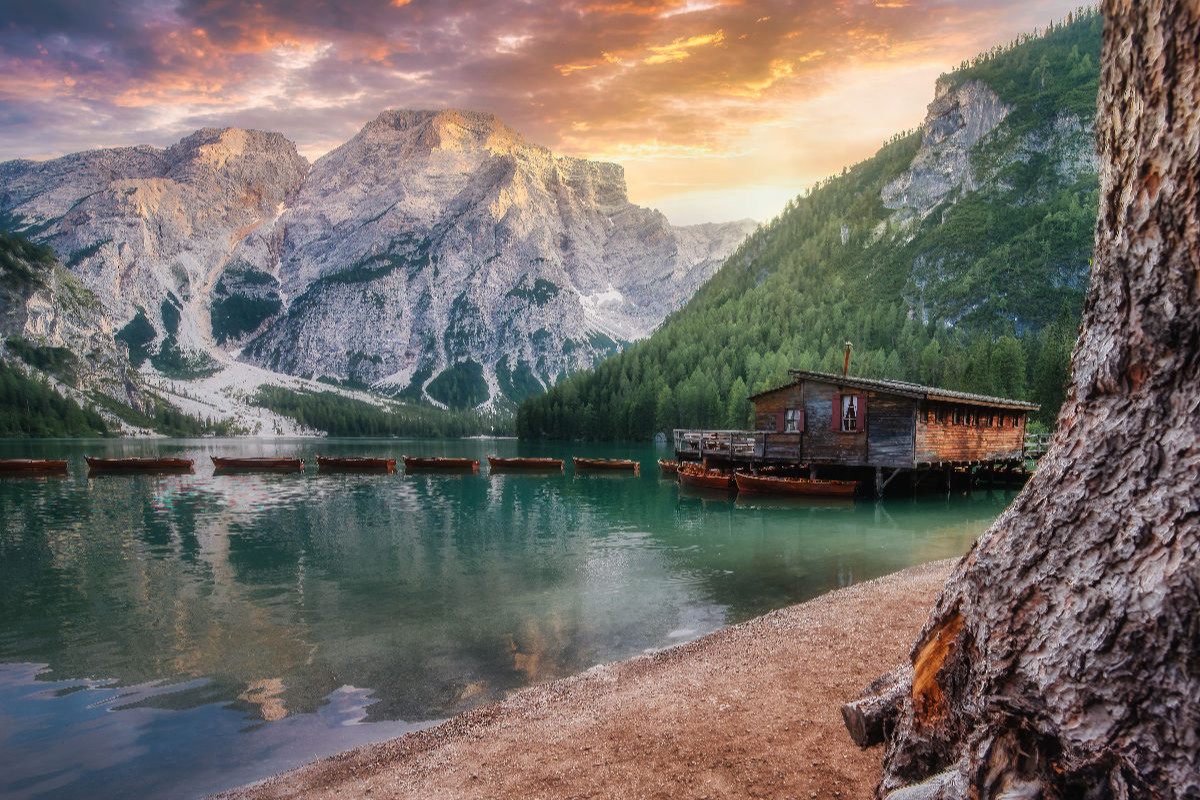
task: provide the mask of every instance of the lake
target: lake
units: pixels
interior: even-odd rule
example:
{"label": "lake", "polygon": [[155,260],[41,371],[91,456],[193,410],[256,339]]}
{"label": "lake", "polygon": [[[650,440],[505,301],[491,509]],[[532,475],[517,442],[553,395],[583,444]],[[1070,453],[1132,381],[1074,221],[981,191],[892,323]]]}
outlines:
{"label": "lake", "polygon": [[[0,797],[194,797],[234,787],[343,749],[418,729],[530,685],[685,641],[782,606],[921,562],[961,555],[1012,499],[1012,491],[873,502],[735,500],[687,495],[659,476],[655,460],[670,454],[651,445],[534,445],[508,440],[205,440],[0,441],[0,457],[67,457],[72,467],[68,478],[0,479]],[[209,455],[317,455],[552,455],[569,460],[562,475],[479,474],[318,475],[314,465],[296,475],[213,476]],[[196,475],[88,477],[82,455],[176,455],[196,458]],[[574,474],[572,455],[639,458],[643,474]]]}

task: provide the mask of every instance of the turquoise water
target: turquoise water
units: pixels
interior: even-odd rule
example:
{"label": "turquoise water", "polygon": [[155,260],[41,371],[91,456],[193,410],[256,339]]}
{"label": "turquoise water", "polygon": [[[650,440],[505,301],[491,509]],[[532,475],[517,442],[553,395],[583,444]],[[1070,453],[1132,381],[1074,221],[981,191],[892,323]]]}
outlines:
{"label": "turquoise water", "polygon": [[[252,781],[316,757],[417,729],[529,685],[683,641],[832,589],[930,560],[962,554],[1013,497],[1002,492],[871,503],[750,501],[682,494],[675,482],[660,479],[654,460],[667,454],[648,445],[529,445],[508,440],[234,440],[2,442],[0,457],[54,456],[71,458],[69,478],[0,480],[0,797],[196,797]],[[579,455],[639,458],[644,474],[550,475],[416,475],[317,475],[213,476],[208,455],[312,455],[316,453],[382,455]],[[181,455],[197,459],[197,475],[87,477],[82,455]]]}

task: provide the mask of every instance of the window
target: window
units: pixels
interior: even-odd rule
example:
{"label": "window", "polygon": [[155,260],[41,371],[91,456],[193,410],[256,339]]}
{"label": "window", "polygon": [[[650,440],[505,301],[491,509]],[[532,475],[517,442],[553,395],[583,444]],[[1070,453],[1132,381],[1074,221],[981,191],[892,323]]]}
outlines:
{"label": "window", "polygon": [[784,428],[784,432],[799,432],[803,430],[803,411],[800,409],[787,409],[785,413]]}
{"label": "window", "polygon": [[855,431],[858,427],[858,408],[857,397],[853,395],[843,395],[841,406],[841,429],[844,431]]}
{"label": "window", "polygon": [[1019,414],[1013,414],[1013,427],[1019,427],[1021,419],[1022,419],[1023,415]]}
{"label": "window", "polygon": [[834,398],[832,419],[834,430],[842,432],[861,432],[865,430],[866,424],[866,394],[835,394]]}

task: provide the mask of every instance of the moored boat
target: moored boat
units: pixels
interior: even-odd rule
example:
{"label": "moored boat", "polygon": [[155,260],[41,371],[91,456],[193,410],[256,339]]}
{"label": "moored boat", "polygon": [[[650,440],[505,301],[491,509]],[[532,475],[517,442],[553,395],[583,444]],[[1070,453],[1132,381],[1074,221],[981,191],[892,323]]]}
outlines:
{"label": "moored boat", "polygon": [[859,486],[859,481],[829,480],[756,475],[739,472],[734,476],[739,492],[800,496],[853,497]]}
{"label": "moored boat", "polygon": [[330,457],[317,455],[316,461],[320,471],[369,472],[379,472],[394,473],[396,469],[396,459],[369,457]]}
{"label": "moored boat", "polygon": [[640,472],[640,462],[624,459],[606,459],[573,457],[573,463],[576,470],[618,470]]}
{"label": "moored boat", "polygon": [[698,465],[681,465],[678,469],[678,477],[681,486],[704,489],[727,491],[735,491],[737,487],[731,474],[714,470],[707,470]]}
{"label": "moored boat", "polygon": [[502,458],[489,455],[487,459],[491,471],[520,470],[547,471],[561,471],[564,463],[562,459],[543,457],[528,457]]}
{"label": "moored boat", "polygon": [[402,456],[406,470],[434,470],[478,472],[479,464],[478,460],[466,458],[432,457],[414,457]]}
{"label": "moored boat", "polygon": [[63,474],[67,472],[68,461],[64,460],[38,459],[0,459],[0,475],[32,475]]}
{"label": "moored boat", "polygon": [[663,476],[677,476],[679,465],[677,461],[662,459],[658,459],[658,465]]}
{"label": "moored boat", "polygon": [[211,460],[213,464],[215,473],[252,472],[299,472],[305,468],[301,458],[250,457],[221,457],[211,456]]}
{"label": "moored boat", "polygon": [[106,472],[139,473],[193,473],[193,459],[172,458],[137,457],[129,458],[98,458],[85,456],[85,460],[89,468],[89,473]]}

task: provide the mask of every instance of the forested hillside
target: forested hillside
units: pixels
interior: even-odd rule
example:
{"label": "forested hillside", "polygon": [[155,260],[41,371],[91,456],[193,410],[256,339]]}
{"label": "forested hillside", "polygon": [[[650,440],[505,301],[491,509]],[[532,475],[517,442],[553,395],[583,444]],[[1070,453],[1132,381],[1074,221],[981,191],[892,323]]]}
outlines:
{"label": "forested hillside", "polygon": [[[787,369],[840,370],[845,341],[853,342],[852,374],[917,381],[949,388],[1032,400],[1042,404],[1041,421],[1051,423],[1061,403],[1089,271],[1099,186],[1090,139],[1097,91],[1101,19],[1086,8],[1055,28],[986,53],[941,78],[924,129],[889,141],[877,154],[790,202],[779,216],[749,237],[687,305],[666,319],[651,337],[521,405],[516,426],[521,437],[640,439],[677,427],[747,428],[750,424],[749,394],[787,381]],[[980,111],[969,104],[978,102],[994,110],[995,126],[969,148],[955,187],[938,189],[920,164],[940,159],[954,138],[943,133]]]}

